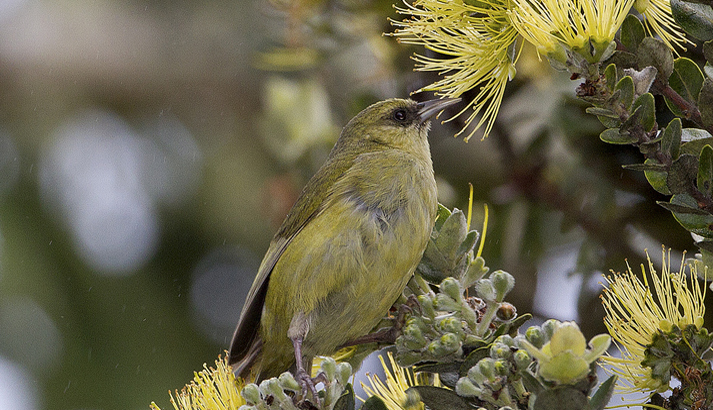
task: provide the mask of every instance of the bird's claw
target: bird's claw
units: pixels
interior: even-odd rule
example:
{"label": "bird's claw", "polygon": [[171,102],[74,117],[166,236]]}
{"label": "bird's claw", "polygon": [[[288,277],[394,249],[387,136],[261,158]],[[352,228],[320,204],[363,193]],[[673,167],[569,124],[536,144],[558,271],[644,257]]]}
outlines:
{"label": "bird's claw", "polygon": [[311,394],[314,401],[315,401],[317,408],[321,408],[321,402],[317,390],[315,386],[315,381],[323,381],[318,377],[322,376],[324,378],[323,372],[314,379],[312,379],[309,373],[303,369],[298,369],[296,373],[295,378],[302,388],[302,402],[305,401],[309,394]]}

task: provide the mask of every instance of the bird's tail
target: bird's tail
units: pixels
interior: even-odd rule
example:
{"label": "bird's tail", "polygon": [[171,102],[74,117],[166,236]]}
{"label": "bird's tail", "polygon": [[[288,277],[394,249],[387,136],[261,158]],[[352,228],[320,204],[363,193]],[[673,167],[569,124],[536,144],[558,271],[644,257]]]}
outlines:
{"label": "bird's tail", "polygon": [[257,380],[259,370],[255,365],[260,362],[260,357],[262,353],[262,341],[257,339],[250,347],[243,357],[234,362],[229,357],[229,362],[232,366],[233,371],[236,376],[248,381]]}

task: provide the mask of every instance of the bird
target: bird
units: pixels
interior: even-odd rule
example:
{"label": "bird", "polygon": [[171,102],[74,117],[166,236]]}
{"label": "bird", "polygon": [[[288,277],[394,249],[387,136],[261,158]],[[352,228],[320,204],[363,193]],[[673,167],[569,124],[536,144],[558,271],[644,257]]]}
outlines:
{"label": "bird", "polygon": [[433,227],[437,210],[437,191],[428,139],[431,118],[461,99],[439,99],[422,102],[394,98],[372,104],[359,113],[346,124],[324,164],[308,182],[269,245],[244,304],[228,353],[228,361],[237,377],[253,377],[258,382],[292,370],[302,386],[316,392],[307,371],[315,355],[331,355],[342,345],[369,333],[399,297],[422,257]]}

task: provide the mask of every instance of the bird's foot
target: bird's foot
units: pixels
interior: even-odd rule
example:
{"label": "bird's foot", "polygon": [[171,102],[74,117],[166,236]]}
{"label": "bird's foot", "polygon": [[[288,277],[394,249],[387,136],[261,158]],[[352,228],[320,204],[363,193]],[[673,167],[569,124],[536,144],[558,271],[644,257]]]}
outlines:
{"label": "bird's foot", "polygon": [[[323,381],[320,376],[326,380],[324,374],[320,373],[314,380],[307,371],[303,369],[298,369],[295,375],[295,378],[302,388],[302,397],[299,403],[297,403],[298,407],[308,409],[316,406],[317,409],[321,408],[321,402],[316,387],[316,383]],[[310,406],[311,402],[307,403],[307,397],[311,394],[314,405]]]}

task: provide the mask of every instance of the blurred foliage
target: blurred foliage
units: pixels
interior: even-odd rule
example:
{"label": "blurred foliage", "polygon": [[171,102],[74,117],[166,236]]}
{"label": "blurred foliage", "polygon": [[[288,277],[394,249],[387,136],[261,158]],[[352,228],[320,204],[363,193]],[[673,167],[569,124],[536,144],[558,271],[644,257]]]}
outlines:
{"label": "blurred foliage", "polygon": [[[14,1],[0,17],[0,207],[0,362],[8,361],[24,371],[37,394],[35,408],[70,409],[110,409],[145,408],[152,399],[165,397],[165,391],[184,384],[204,362],[211,362],[227,346],[244,297],[273,232],[308,179],[325,158],[342,125],[368,103],[404,95],[434,81],[436,73],[412,73],[411,49],[381,35],[392,30],[386,17],[397,18],[389,0],[147,2],[143,1]],[[599,273],[642,257],[641,249],[665,243],[677,250],[696,250],[687,232],[655,201],[665,201],[673,183],[661,183],[661,169],[645,168],[646,174],[622,169],[621,165],[642,162],[639,148],[602,144],[598,136],[606,129],[584,110],[589,105],[573,98],[570,77],[552,73],[527,46],[518,64],[518,77],[507,87],[502,109],[489,140],[466,143],[451,137],[463,124],[434,124],[430,142],[440,191],[452,194],[439,199],[449,207],[465,205],[468,181],[475,185],[474,227],[482,223],[481,203],[491,204],[490,227],[484,253],[491,264],[514,274],[518,284],[508,298],[520,311],[546,316],[533,302],[535,285],[551,274],[548,263],[583,278],[578,303],[580,328],[589,337],[604,330],[596,286],[588,285]],[[678,106],[658,94],[626,101],[628,110],[645,107],[647,124],[666,124],[668,153],[674,153],[679,132],[684,139],[691,120],[672,121]],[[707,98],[710,80],[688,84],[699,63],[711,51],[700,45],[669,64],[666,55],[658,72],[671,73],[671,88],[692,90],[684,98]],[[606,71],[625,95],[636,93],[623,71]],[[696,174],[708,176],[710,154],[701,144]],[[692,176],[694,167],[683,159],[676,165]],[[670,204],[690,207],[683,192]],[[681,146],[674,159],[692,155]],[[610,130],[603,137],[627,138]],[[703,123],[710,124],[709,112],[701,112]],[[136,257],[126,258],[126,249],[136,250]],[[563,255],[576,262],[562,265]]]}

